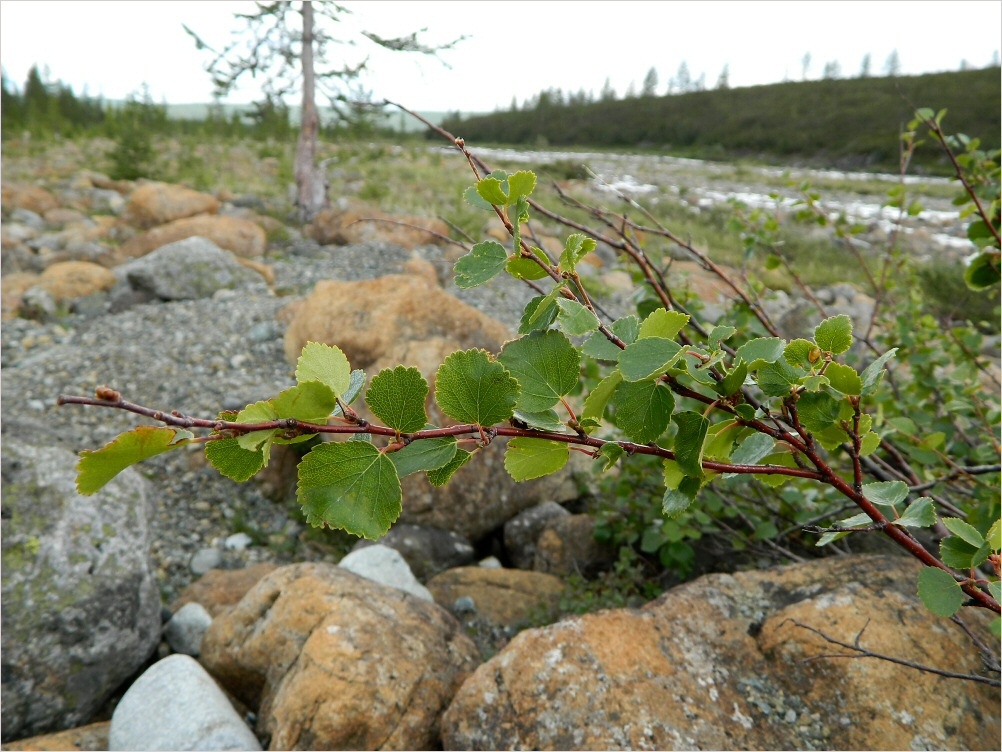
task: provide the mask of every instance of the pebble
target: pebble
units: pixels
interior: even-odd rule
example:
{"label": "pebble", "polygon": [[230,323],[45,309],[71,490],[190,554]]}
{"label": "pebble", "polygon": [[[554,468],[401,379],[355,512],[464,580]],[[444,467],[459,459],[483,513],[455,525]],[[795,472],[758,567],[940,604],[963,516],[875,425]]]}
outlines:
{"label": "pebble", "polygon": [[212,616],[200,603],[190,602],[180,608],[167,623],[164,630],[164,636],[171,648],[174,652],[196,657],[200,654],[201,641],[212,622]]}
{"label": "pebble", "polygon": [[189,565],[192,573],[198,576],[200,576],[212,569],[217,568],[222,564],[223,558],[222,554],[217,548],[202,548],[195,553],[192,557]]}

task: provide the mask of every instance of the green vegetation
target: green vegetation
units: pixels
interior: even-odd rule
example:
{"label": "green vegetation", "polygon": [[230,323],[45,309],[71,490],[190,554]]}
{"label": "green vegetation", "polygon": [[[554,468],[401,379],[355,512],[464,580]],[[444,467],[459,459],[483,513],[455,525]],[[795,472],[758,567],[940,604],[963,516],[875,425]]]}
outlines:
{"label": "green vegetation", "polygon": [[[899,156],[898,130],[911,118],[918,102],[936,102],[950,112],[951,123],[958,132],[983,134],[986,148],[999,148],[1001,84],[998,67],[911,77],[864,78],[786,83],[736,89],[689,92],[673,96],[608,99],[592,102],[568,101],[550,92],[541,93],[532,107],[465,118],[447,118],[441,125],[471,142],[526,145],[579,146],[649,150],[721,160],[748,156],[770,161],[783,160],[833,166],[897,169]],[[942,172],[948,167],[940,150],[918,153],[914,165],[926,170]]]}

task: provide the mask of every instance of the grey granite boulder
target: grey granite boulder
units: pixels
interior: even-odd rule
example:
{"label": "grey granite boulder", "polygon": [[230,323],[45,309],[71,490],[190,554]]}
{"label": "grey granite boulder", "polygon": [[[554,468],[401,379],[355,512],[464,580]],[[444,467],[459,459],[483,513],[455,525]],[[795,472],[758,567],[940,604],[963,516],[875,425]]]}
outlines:
{"label": "grey granite boulder", "polygon": [[340,561],[339,566],[362,577],[385,585],[403,590],[425,600],[433,602],[432,595],[415,577],[403,556],[396,550],[380,544],[370,546],[352,551]]}
{"label": "grey granite boulder", "polygon": [[223,250],[210,240],[200,237],[191,237],[161,247],[142,257],[121,266],[118,270],[134,289],[148,292],[163,300],[183,300],[210,297],[220,289],[235,289],[264,284],[263,278],[256,272],[240,264],[232,253]]}
{"label": "grey granite boulder", "polygon": [[150,486],[136,471],[128,469],[93,496],[81,496],[75,489],[76,456],[63,448],[26,445],[6,438],[2,458],[2,706],[2,736],[4,741],[81,725],[151,656],[160,638],[160,595],[150,560],[153,513]]}

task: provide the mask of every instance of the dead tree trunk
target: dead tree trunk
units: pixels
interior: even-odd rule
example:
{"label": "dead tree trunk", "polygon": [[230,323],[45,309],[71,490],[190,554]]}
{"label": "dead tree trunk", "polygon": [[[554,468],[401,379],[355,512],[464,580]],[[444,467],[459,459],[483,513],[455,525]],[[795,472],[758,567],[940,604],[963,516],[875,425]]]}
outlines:
{"label": "dead tree trunk", "polygon": [[319,127],[319,119],[315,102],[314,45],[313,4],[307,0],[302,6],[303,27],[301,60],[303,76],[303,95],[301,113],[301,125],[298,140],[294,167],[296,184],[296,205],[300,220],[304,222],[310,221],[327,204],[326,183],[323,171],[317,163],[316,156]]}

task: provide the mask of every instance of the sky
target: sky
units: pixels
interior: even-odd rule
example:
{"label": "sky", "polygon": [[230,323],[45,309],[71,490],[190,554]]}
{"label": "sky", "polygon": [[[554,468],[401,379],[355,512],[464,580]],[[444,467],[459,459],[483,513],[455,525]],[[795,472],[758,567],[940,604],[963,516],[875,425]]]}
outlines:
{"label": "sky", "polygon": [[[599,93],[607,79],[620,97],[632,86],[638,93],[647,72],[654,67],[662,95],[684,61],[694,81],[704,75],[707,88],[713,88],[726,65],[731,88],[803,79],[805,56],[809,54],[806,78],[819,79],[827,63],[837,62],[843,78],[858,75],[868,54],[871,74],[880,76],[890,55],[896,50],[902,75],[958,70],[965,59],[971,68],[996,64],[1002,43],[1002,3],[997,0],[955,0],[951,2],[882,0],[704,1],[487,0],[341,0],[352,11],[331,30],[359,44],[335,48],[338,64],[369,59],[365,85],[376,99],[389,99],[417,111],[486,112],[523,102],[545,88]],[[9,79],[21,87],[32,64],[81,93],[121,100],[147,86],[154,101],[175,104],[211,102],[213,91],[205,66],[210,56],[197,50],[181,24],[187,24],[210,44],[224,46],[242,25],[232,14],[253,11],[253,3],[233,0],[134,0],[130,2],[86,0],[0,0],[0,63]],[[380,51],[359,35],[365,29],[386,38],[425,29],[424,42],[440,44],[467,37],[439,58]],[[261,98],[260,89],[250,79],[223,102],[242,104]]]}

